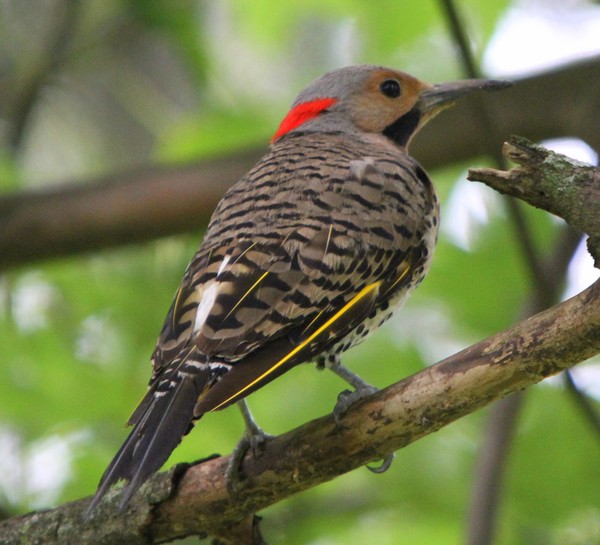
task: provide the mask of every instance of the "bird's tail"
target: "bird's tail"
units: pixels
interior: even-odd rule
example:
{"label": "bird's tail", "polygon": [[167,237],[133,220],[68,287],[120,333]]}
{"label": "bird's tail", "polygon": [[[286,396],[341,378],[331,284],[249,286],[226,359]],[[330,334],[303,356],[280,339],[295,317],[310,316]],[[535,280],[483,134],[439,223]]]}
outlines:
{"label": "bird's tail", "polygon": [[190,428],[194,418],[194,408],[202,391],[207,383],[206,372],[182,373],[174,370],[151,387],[128,422],[134,426],[130,434],[105,471],[100,481],[98,489],[83,518],[87,518],[112,485],[121,480],[129,481],[124,489],[120,503],[120,508],[124,507],[136,491],[154,472],[158,471]]}

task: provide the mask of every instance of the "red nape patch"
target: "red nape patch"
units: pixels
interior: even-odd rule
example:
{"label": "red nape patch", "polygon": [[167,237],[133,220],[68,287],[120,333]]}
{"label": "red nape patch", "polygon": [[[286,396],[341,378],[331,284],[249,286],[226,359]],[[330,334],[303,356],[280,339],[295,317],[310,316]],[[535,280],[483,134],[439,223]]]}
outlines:
{"label": "red nape patch", "polygon": [[281,123],[277,131],[270,141],[272,142],[283,135],[299,126],[318,115],[336,102],[337,100],[333,98],[322,98],[300,104],[291,109]]}

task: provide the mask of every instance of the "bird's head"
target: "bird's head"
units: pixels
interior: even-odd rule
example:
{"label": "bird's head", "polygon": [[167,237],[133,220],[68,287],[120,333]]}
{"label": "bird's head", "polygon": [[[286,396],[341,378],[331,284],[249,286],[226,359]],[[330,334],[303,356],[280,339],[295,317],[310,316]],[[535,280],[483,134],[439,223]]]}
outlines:
{"label": "bird's head", "polygon": [[395,142],[399,147],[406,148],[412,137],[431,118],[457,100],[477,90],[494,90],[508,86],[511,82],[486,80],[465,80],[431,86],[403,72],[376,66],[362,65],[346,67],[329,72],[311,83],[298,95],[289,112],[282,122],[272,141],[292,132],[355,132],[381,134]]}

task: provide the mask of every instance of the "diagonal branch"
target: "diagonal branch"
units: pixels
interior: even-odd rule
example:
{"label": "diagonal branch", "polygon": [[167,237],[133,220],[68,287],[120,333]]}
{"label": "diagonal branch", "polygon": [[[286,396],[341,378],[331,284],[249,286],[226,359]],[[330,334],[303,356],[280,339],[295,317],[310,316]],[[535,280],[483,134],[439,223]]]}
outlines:
{"label": "diagonal branch", "polygon": [[520,323],[385,389],[351,407],[338,424],[330,414],[267,442],[263,454],[257,458],[247,455],[242,466],[247,479],[245,488],[233,497],[229,495],[225,476],[229,457],[222,457],[158,475],[148,484],[122,514],[117,511],[119,492],[112,492],[87,525],[82,525],[81,517],[89,499],[66,504],[55,509],[11,519],[0,524],[3,545],[18,544],[26,536],[30,542],[53,544],[76,543],[82,545],[127,543],[134,544],[163,543],[189,535],[217,535],[225,543],[254,543],[249,536],[254,526],[254,513],[289,496],[325,482],[403,447],[492,402],[559,372],[600,352],[600,285],[600,280],[579,295]]}
{"label": "diagonal branch", "polygon": [[[11,111],[7,113],[7,140],[12,152],[16,153],[21,145],[30,116],[35,107],[41,93],[47,83],[55,74],[60,65],[66,58],[73,35],[77,26],[77,21],[80,15],[81,0],[65,0],[57,4],[54,11],[54,29],[48,41],[43,49],[44,54],[39,56],[38,62],[30,76],[21,89],[14,103]],[[10,103],[4,96],[5,104]]]}
{"label": "diagonal branch", "polygon": [[504,144],[503,153],[518,166],[507,171],[485,168],[469,170],[468,180],[481,181],[501,193],[517,197],[534,206],[545,210],[562,218],[570,225],[588,234],[588,248],[595,260],[596,267],[600,267],[600,189],[600,170],[593,166],[577,161],[534,144],[521,137],[513,136]]}
{"label": "diagonal branch", "polygon": [[[503,478],[520,411],[524,400],[524,392],[519,392],[500,401],[494,405],[489,415],[475,469],[475,478],[468,512],[467,541],[468,545],[487,545],[493,543],[503,488]],[[526,221],[522,204],[512,197],[506,197],[505,202],[513,228],[514,240],[521,253],[531,279],[531,293],[521,312],[522,317],[541,311],[557,302],[568,264],[577,246],[579,237],[566,237],[569,243],[568,252],[564,251],[564,244],[558,247],[552,264],[542,259],[533,239],[533,234]],[[463,68],[469,78],[481,77],[470,46],[464,22],[454,0],[439,0],[455,43],[459,50]],[[488,152],[495,160],[497,168],[507,168],[506,160],[492,141],[499,134],[497,117],[492,116],[484,103],[478,104],[479,124],[484,129],[484,140],[487,144]],[[589,403],[584,394],[577,389],[572,381],[568,381],[569,390],[578,402],[578,406],[588,408]],[[566,224],[564,231],[570,234],[575,231]],[[588,416],[595,414],[588,410],[583,413]],[[564,376],[570,377],[568,370]]]}

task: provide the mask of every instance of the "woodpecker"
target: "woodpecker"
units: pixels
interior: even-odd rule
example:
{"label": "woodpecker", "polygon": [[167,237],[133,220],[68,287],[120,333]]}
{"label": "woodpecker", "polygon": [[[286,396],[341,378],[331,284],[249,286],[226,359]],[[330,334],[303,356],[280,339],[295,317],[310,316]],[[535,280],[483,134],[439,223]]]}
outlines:
{"label": "woodpecker", "polygon": [[[412,137],[432,116],[474,90],[498,90],[509,83],[489,80],[468,80],[431,86],[403,72],[372,65],[344,67],[321,76],[300,93],[272,139],[270,149],[247,174],[227,191],[213,214],[202,243],[186,271],[169,310],[152,357],[153,371],[148,391],[128,421],[133,430],[104,473],[88,514],[116,481],[128,481],[121,498],[122,508],[137,490],[162,465],[199,417],[237,402],[299,363],[314,361],[335,371],[361,392],[367,384],[339,364],[339,355],[358,343],[390,317],[427,273],[438,233],[439,207],[434,188],[426,172],[407,152]],[[245,411],[251,433],[258,433]]]}

